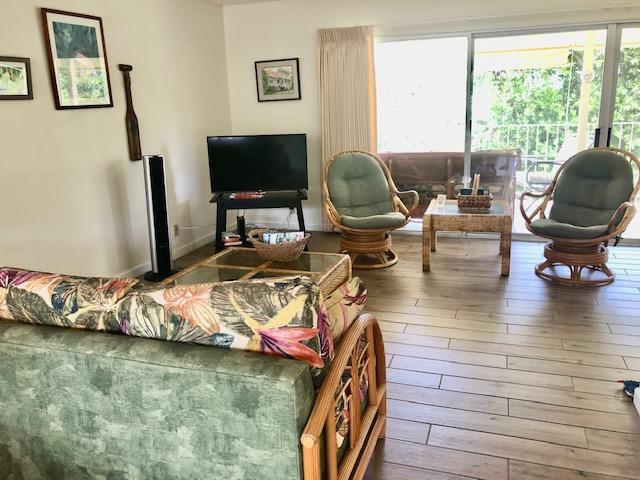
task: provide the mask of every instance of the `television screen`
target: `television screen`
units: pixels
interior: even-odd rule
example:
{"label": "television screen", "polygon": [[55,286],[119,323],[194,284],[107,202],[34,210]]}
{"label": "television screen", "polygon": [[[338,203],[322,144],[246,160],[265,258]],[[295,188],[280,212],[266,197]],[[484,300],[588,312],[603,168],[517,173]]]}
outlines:
{"label": "television screen", "polygon": [[308,188],[306,134],[285,134],[279,135],[232,136],[212,136],[207,138],[212,193],[231,192],[273,191],[299,190]]}

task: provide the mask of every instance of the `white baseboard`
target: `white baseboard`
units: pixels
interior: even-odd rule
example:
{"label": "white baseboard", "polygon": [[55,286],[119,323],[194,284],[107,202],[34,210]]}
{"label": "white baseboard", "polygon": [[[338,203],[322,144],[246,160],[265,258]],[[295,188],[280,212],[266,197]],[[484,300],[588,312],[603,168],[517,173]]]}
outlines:
{"label": "white baseboard", "polygon": [[[178,247],[172,248],[172,259],[177,259],[209,243],[213,243],[215,238],[215,231],[212,231],[189,243],[181,245]],[[149,261],[118,274],[117,277],[135,278],[143,274],[151,269],[151,262]],[[236,225],[234,224],[229,226],[230,230],[235,229]]]}

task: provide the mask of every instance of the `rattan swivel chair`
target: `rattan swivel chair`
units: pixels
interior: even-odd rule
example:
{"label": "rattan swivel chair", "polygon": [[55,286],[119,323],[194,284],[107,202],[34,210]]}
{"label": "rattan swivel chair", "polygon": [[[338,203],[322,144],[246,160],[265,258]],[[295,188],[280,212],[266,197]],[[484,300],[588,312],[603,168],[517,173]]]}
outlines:
{"label": "rattan swivel chair", "polygon": [[[552,182],[543,193],[526,192],[522,194],[520,208],[528,230],[537,235],[552,240],[544,249],[545,261],[536,266],[535,271],[538,276],[551,281],[577,286],[609,284],[614,280],[615,274],[607,267],[609,242],[619,237],[625,230],[635,214],[635,198],[640,186],[640,179],[634,180],[634,167],[640,170],[640,163],[634,155],[624,150],[613,148],[594,148],[579,153],[570,158],[557,172]],[[526,213],[525,202],[527,197],[541,200],[530,215]],[[562,265],[568,268],[568,275],[562,272]],[[551,202],[548,218],[545,212]]]}
{"label": "rattan swivel chair", "polygon": [[418,205],[418,194],[414,191],[398,192],[387,167],[375,154],[354,150],[336,154],[325,166],[323,180],[323,200],[325,211],[331,223],[342,232],[341,251],[350,255],[354,268],[368,269],[389,267],[397,263],[398,257],[391,249],[392,244],[390,232],[407,224],[411,218],[411,211]]}

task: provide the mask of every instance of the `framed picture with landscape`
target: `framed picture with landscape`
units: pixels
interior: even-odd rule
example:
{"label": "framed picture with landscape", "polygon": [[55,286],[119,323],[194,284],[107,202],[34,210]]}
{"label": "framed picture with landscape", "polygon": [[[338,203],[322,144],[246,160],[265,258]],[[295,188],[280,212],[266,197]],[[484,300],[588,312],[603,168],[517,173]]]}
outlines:
{"label": "framed picture with landscape", "polygon": [[299,61],[297,57],[290,59],[286,59],[255,62],[256,79],[258,99],[259,102],[287,100],[297,100],[301,99],[301,95],[299,75]]}
{"label": "framed picture with landscape", "polygon": [[0,100],[23,100],[33,99],[30,64],[30,58],[0,56]]}
{"label": "framed picture with landscape", "polygon": [[105,107],[113,107],[102,21],[99,17],[42,8],[42,19],[48,53],[50,75],[57,109],[71,109]]}

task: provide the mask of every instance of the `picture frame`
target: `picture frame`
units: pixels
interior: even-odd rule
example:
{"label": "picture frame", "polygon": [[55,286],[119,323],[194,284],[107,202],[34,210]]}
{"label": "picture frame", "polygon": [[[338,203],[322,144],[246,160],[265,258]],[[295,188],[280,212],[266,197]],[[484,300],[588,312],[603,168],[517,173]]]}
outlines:
{"label": "picture frame", "polygon": [[0,100],[33,100],[32,80],[30,62],[29,58],[5,56],[0,56]]}
{"label": "picture frame", "polygon": [[103,25],[101,17],[51,9],[41,8],[44,33],[48,55],[48,63],[56,110],[90,108],[113,107],[111,87]]}
{"label": "picture frame", "polygon": [[292,100],[300,100],[301,96],[299,62],[299,58],[291,58],[287,59],[283,59],[259,61],[255,62],[256,83],[258,102],[262,102]]}

